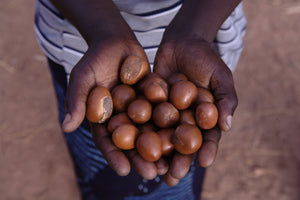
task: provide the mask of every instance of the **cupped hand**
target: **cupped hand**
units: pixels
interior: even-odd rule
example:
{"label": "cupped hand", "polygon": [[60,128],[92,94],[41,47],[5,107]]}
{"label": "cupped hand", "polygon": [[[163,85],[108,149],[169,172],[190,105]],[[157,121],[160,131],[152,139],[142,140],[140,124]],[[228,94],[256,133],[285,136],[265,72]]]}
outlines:
{"label": "cupped hand", "polygon": [[[66,116],[64,121],[62,127],[65,132],[70,132],[78,128],[84,119],[86,111],[86,103],[89,92],[95,87],[99,85],[106,87],[110,90],[119,83],[119,68],[126,57],[133,55],[138,56],[143,59],[147,60],[144,50],[136,40],[132,39],[117,38],[115,39],[105,40],[89,46],[89,48],[85,54],[71,72],[66,97]],[[101,124],[91,123],[91,130],[96,147],[100,150],[103,156],[107,161],[111,168],[116,171],[117,174],[124,176],[130,172],[131,166],[143,177],[146,179],[154,179],[157,173],[157,169],[154,163],[144,161],[136,152],[130,151],[125,153],[116,147],[113,143],[111,137],[111,133],[108,132],[105,124]]]}
{"label": "cupped hand", "polygon": [[[218,145],[221,135],[221,131],[228,131],[231,127],[231,120],[235,109],[237,105],[237,98],[231,71],[222,60],[212,47],[210,43],[198,38],[181,38],[176,40],[163,40],[158,50],[155,61],[154,68],[154,72],[159,73],[162,77],[167,78],[173,73],[183,73],[198,87],[202,87],[210,90],[213,94],[218,111],[219,117],[217,126],[209,130],[202,130],[203,138],[203,144],[199,151],[197,156],[200,166],[207,167],[212,164],[216,157],[218,149]],[[169,183],[170,185],[175,184],[188,173],[191,164],[193,160],[194,155],[190,155],[188,156],[177,153],[170,163],[169,169],[165,177],[165,181]]]}

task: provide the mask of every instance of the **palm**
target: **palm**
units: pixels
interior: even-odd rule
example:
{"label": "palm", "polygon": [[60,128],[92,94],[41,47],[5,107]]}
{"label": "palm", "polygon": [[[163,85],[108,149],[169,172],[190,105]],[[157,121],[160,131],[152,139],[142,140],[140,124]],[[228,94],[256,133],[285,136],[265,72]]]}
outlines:
{"label": "palm", "polygon": [[[221,59],[212,48],[210,44],[202,40],[194,39],[171,42],[163,42],[159,49],[155,60],[154,71],[166,78],[172,74],[177,72],[185,74],[191,81],[195,83],[197,87],[203,87],[211,90],[214,96],[219,112],[219,117],[218,126],[210,130],[203,131],[203,144],[198,154],[198,160],[200,165],[204,167],[210,166],[214,161],[218,149],[218,145],[221,135],[221,129],[226,131],[231,127],[228,123],[228,119],[233,113],[237,104],[237,100],[231,72],[224,62]],[[166,177],[171,177],[177,179],[183,178],[190,166],[185,163],[192,163],[192,158],[182,155],[175,158],[182,161],[179,167],[171,162],[169,171]]]}
{"label": "palm", "polygon": [[168,76],[174,72],[179,72],[184,74],[199,87],[209,88],[211,83],[215,79],[220,78],[215,76],[214,72],[220,71],[230,79],[231,73],[225,64],[213,49],[209,43],[199,40],[194,39],[192,40],[184,41],[180,42],[175,45],[166,44],[162,44],[158,51],[154,67],[154,71],[161,74],[164,78]]}

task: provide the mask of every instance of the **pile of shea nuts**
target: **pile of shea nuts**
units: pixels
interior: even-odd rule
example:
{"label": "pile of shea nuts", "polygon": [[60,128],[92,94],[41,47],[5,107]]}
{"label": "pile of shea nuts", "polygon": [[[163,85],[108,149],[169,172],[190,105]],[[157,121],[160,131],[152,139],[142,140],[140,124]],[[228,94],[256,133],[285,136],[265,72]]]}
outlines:
{"label": "pile of shea nuts", "polygon": [[112,142],[119,148],[123,150],[135,149],[145,160],[153,162],[163,157],[172,156],[173,151],[176,151],[186,155],[195,153],[202,146],[202,139],[201,130],[210,129],[216,125],[218,120],[218,111],[214,103],[214,99],[210,91],[204,88],[198,88],[182,74],[174,73],[166,80],[156,73],[149,73],[149,63],[136,56],[129,56],[122,65],[120,71],[120,79],[122,84],[115,86],[111,93],[106,88],[99,86],[93,89],[89,95],[87,103],[87,110],[86,115],[89,121],[96,123],[102,123],[107,122],[107,129],[112,135]]}

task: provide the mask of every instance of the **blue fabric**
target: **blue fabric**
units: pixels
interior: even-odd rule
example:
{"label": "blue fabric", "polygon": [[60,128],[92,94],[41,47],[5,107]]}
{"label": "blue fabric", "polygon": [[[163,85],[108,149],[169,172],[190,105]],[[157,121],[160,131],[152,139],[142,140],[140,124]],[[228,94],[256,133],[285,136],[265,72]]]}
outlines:
{"label": "blue fabric", "polygon": [[[98,200],[102,199],[115,200],[121,199],[130,200],[169,200],[167,199],[174,200],[178,199],[183,200],[195,200],[200,199],[200,193],[202,186],[204,173],[204,169],[200,167],[196,160],[194,161],[188,175],[180,181],[178,185],[174,187],[170,187],[165,184],[162,176],[158,176],[153,180],[149,181],[141,178],[133,169],[128,176],[123,177],[119,176],[110,168],[105,160],[95,146],[93,142],[92,137],[87,120],[85,120],[81,126],[75,131],[71,133],[64,133],[75,167],[79,185],[80,187],[83,200]],[[63,67],[49,60],[49,64],[57,97],[60,123],[62,123],[65,113],[64,104],[66,89],[66,78]]]}

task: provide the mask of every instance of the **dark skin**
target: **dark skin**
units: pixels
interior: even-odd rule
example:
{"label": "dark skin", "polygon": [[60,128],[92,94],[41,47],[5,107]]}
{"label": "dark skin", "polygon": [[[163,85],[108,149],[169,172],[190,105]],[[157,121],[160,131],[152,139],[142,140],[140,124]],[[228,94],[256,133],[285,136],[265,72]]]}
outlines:
{"label": "dark skin", "polygon": [[[219,112],[219,118],[218,125],[214,128],[203,132],[203,144],[197,155],[199,163],[203,168],[211,165],[215,159],[222,131],[228,131],[231,126],[231,119],[238,103],[231,72],[226,65],[210,46],[220,26],[238,4],[240,0],[189,0],[184,2],[181,9],[167,28],[155,59],[154,71],[166,78],[173,72],[180,72],[184,74],[199,87],[209,88],[213,92]],[[68,20],[76,26],[88,44],[88,50],[72,71],[66,97],[66,117],[62,127],[65,132],[70,132],[78,128],[84,118],[87,97],[92,88],[98,85],[104,86],[111,90],[119,81],[118,76],[119,68],[124,59],[131,55],[136,55],[147,60],[146,55],[143,49],[113,3],[107,0],[56,0],[50,0]],[[96,145],[113,169],[121,176],[127,175],[132,167],[145,179],[153,179],[159,174],[165,174],[165,181],[176,184],[188,173],[194,155],[185,156],[177,153],[170,162],[163,160],[154,163],[143,160],[134,149],[125,154],[113,144],[105,125],[99,124],[91,124],[94,141]]]}

